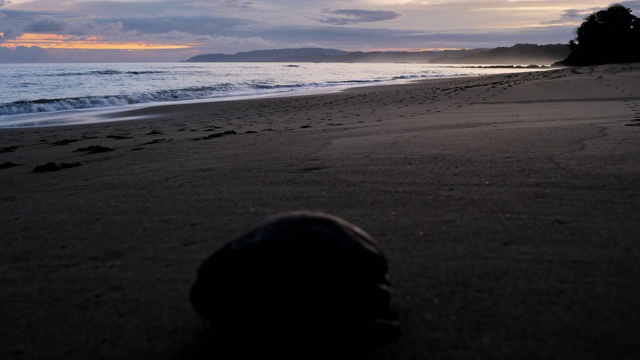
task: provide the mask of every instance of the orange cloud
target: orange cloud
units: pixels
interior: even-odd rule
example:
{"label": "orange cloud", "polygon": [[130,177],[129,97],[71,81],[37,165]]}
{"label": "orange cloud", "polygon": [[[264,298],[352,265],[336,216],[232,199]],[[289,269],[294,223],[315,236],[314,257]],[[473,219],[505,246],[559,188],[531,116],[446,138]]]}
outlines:
{"label": "orange cloud", "polygon": [[194,47],[196,44],[153,44],[141,42],[109,42],[98,36],[82,37],[77,37],[70,35],[46,34],[25,33],[15,39],[0,43],[0,47],[7,47],[28,46],[26,47],[36,46],[47,49],[88,50],[156,50],[179,49],[186,49]]}

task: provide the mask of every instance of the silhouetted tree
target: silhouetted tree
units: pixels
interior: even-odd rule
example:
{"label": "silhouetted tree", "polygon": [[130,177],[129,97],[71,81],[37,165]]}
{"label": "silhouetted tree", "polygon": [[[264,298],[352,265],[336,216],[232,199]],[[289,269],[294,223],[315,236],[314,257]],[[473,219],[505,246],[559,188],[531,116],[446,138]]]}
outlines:
{"label": "silhouetted tree", "polygon": [[631,14],[631,10],[619,4],[614,4],[606,10],[599,11],[588,16],[576,31],[576,38],[569,43],[571,54],[562,63],[568,65],[592,65],[610,63],[635,62],[640,61],[640,19]]}

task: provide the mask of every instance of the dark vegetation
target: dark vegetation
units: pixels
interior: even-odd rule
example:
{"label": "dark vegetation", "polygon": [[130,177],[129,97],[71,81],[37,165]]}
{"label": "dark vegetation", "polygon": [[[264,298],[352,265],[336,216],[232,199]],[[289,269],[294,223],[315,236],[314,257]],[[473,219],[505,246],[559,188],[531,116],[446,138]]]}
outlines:
{"label": "dark vegetation", "polygon": [[631,10],[616,3],[607,9],[596,12],[588,16],[576,31],[576,38],[570,41],[569,45],[571,52],[567,59],[563,60],[560,64],[567,65],[593,65],[615,63],[640,62],[640,19],[631,14]]}

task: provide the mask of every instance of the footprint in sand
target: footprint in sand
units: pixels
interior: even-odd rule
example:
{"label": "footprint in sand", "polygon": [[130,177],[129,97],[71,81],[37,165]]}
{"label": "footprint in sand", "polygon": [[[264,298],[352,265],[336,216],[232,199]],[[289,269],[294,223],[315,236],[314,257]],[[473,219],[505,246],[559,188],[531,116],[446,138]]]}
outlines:
{"label": "footprint in sand", "polygon": [[306,173],[324,170],[329,168],[326,167],[318,166],[315,167],[308,167],[296,169],[289,171],[292,173]]}
{"label": "footprint in sand", "polygon": [[221,137],[229,135],[236,135],[237,133],[236,131],[231,130],[227,131],[218,133],[211,134],[207,136],[200,138],[194,139],[194,141],[201,140],[207,140]]}
{"label": "footprint in sand", "polygon": [[0,150],[0,153],[8,153],[13,152],[19,148],[18,146],[12,146],[8,147],[2,148]]}
{"label": "footprint in sand", "polygon": [[626,124],[625,125],[625,126],[632,127],[640,126],[640,117],[639,117],[632,120],[630,120],[634,123]]}
{"label": "footprint in sand", "polygon": [[6,162],[1,164],[0,165],[0,169],[6,169],[15,167],[20,166],[20,164],[16,164],[12,162]]}
{"label": "footprint in sand", "polygon": [[142,144],[145,145],[151,145],[156,144],[170,142],[174,140],[170,139],[167,139],[161,138],[163,139],[158,139]]}
{"label": "footprint in sand", "polygon": [[100,146],[92,146],[84,148],[79,148],[73,152],[85,152],[88,154],[94,154],[107,152],[114,151],[114,149],[106,147]]}
{"label": "footprint in sand", "polygon": [[46,164],[37,166],[33,169],[33,172],[36,173],[53,172],[69,168],[78,167],[82,165],[83,164],[77,163],[62,163],[58,164],[51,162]]}
{"label": "footprint in sand", "polygon": [[106,136],[106,138],[117,140],[131,139],[130,138],[132,137],[125,135],[108,135],[110,136]]}
{"label": "footprint in sand", "polygon": [[57,141],[51,143],[51,145],[56,146],[65,146],[78,141],[79,140],[73,139],[65,139]]}

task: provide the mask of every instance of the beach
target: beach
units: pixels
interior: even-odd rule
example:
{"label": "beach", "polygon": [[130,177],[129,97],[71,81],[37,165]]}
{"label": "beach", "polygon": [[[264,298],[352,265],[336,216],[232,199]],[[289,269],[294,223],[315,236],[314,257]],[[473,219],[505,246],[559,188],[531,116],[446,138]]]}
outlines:
{"label": "beach", "polygon": [[389,276],[393,289],[390,308],[398,314],[401,337],[387,346],[372,350],[366,359],[634,359],[640,357],[640,164],[640,64],[619,64],[525,73],[410,82],[397,85],[359,87],[338,93],[151,107],[109,115],[128,120],[73,126],[0,129],[0,222],[2,226],[0,265],[0,359],[199,359],[207,323],[192,310],[187,296],[201,262],[233,237],[272,215],[293,210],[313,210],[334,214],[366,230],[380,245],[389,261]]}

